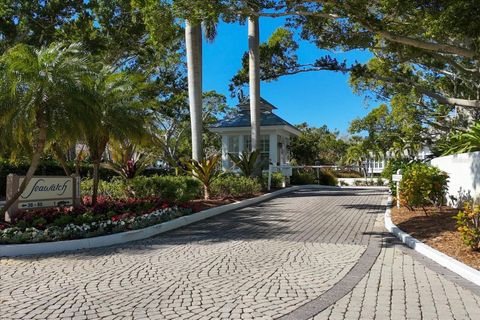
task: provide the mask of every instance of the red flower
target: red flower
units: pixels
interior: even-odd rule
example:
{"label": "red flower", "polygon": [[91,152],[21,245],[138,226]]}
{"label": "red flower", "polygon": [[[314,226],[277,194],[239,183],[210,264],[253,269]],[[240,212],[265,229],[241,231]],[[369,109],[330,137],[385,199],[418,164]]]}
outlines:
{"label": "red flower", "polygon": [[111,221],[115,222],[116,221],[120,221],[122,217],[120,216],[122,215],[115,215],[117,216],[112,216]]}

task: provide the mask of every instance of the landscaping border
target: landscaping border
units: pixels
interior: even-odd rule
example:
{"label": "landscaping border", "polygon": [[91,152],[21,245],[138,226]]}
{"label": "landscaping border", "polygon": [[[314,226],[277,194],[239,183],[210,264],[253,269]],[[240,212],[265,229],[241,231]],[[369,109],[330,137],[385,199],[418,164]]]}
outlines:
{"label": "landscaping border", "polygon": [[0,257],[8,257],[45,254],[60,252],[95,248],[114,245],[149,238],[162,233],[175,229],[233,210],[242,208],[268,200],[283,194],[304,188],[321,187],[325,186],[293,186],[256,197],[216,207],[181,217],[145,228],[112,234],[107,235],[81,239],[34,243],[0,245]]}
{"label": "landscaping border", "polygon": [[423,243],[402,230],[392,222],[391,215],[392,197],[390,196],[387,203],[387,208],[384,217],[385,228],[409,247],[421,254],[450,270],[469,281],[479,286],[480,286],[480,271],[468,266],[453,258]]}

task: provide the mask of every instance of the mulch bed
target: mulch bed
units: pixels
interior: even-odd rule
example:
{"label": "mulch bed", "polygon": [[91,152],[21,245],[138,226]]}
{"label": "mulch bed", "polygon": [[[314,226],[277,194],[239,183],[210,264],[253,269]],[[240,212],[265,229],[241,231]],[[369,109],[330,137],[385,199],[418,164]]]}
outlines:
{"label": "mulch bed", "polygon": [[260,196],[261,195],[265,193],[259,193],[246,197],[238,197],[232,198],[234,197],[219,199],[213,199],[207,200],[199,199],[191,201],[191,203],[195,204],[195,211],[199,211],[208,209],[220,206],[251,198]]}
{"label": "mulch bed", "polygon": [[435,207],[427,208],[428,217],[421,208],[410,212],[407,208],[403,208],[398,209],[394,207],[391,212],[393,222],[402,230],[419,240],[436,249],[480,271],[480,252],[473,251],[463,243],[460,233],[456,230],[456,221],[452,218],[459,211],[445,206],[440,209]]}

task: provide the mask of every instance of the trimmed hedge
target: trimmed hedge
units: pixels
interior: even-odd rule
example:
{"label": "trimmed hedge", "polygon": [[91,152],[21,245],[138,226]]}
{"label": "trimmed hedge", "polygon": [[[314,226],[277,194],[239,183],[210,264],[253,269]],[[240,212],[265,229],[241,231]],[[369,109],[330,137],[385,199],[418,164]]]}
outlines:
{"label": "trimmed hedge", "polygon": [[[123,180],[119,178],[114,178],[110,181],[100,181],[99,186],[99,195],[108,197],[114,199],[123,199],[131,197],[140,198],[144,198],[155,197],[173,203],[184,202],[192,200],[200,197],[203,189],[200,182],[192,177],[182,176],[159,176],[155,175],[150,177],[140,176],[128,181]],[[93,179],[82,179],[81,186],[82,196],[88,196],[92,194],[93,183]]]}
{"label": "trimmed hedge", "polygon": [[253,178],[243,176],[229,175],[225,175],[218,178],[212,183],[211,190],[211,196],[224,198],[229,197],[238,197],[251,196],[261,191],[262,187],[261,183],[257,180]]}
{"label": "trimmed hedge", "polygon": [[362,173],[361,173],[358,171],[351,169],[344,169],[340,170],[331,170],[331,173],[337,178],[359,178],[363,177]]}
{"label": "trimmed hedge", "polygon": [[[107,197],[114,199],[124,199],[129,197],[127,186],[124,180],[119,177],[115,177],[108,181],[100,180],[99,185],[99,195]],[[93,179],[88,178],[86,179],[82,179],[81,184],[81,189],[80,187],[82,197],[86,196],[90,196],[92,194],[93,186]]]}
{"label": "trimmed hedge", "polygon": [[317,172],[313,169],[305,169],[303,170],[293,170],[291,180],[290,180],[292,185],[299,185],[316,184],[334,186],[338,185],[338,180],[330,170],[326,169],[320,169],[319,176],[317,178]]}
{"label": "trimmed hedge", "polygon": [[203,187],[200,181],[187,176],[158,176],[156,175],[151,177],[139,176],[129,181],[128,186],[131,193],[136,197],[142,198],[149,197],[158,197],[170,202],[184,202],[199,198],[202,194]]}

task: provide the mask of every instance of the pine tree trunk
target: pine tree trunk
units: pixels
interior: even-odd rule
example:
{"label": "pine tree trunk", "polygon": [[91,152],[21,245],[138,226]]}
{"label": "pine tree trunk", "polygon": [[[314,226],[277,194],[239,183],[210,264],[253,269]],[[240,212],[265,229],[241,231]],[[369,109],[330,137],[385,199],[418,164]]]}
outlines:
{"label": "pine tree trunk", "polygon": [[199,161],[202,159],[202,130],[203,126],[202,121],[202,32],[200,24],[192,25],[187,19],[185,28],[186,48],[188,72],[188,84],[189,100],[191,123],[192,151],[192,159]]}
{"label": "pine tree trunk", "polygon": [[[261,119],[260,110],[260,68],[259,45],[259,17],[248,17],[248,34],[249,56],[249,88],[251,131],[251,144],[252,152],[256,151],[260,152],[261,145],[260,141],[261,137],[260,132]],[[253,175],[257,176],[261,176],[261,169],[260,164],[261,158],[260,155],[257,159],[256,171]]]}
{"label": "pine tree trunk", "polygon": [[33,177],[42,157],[47,137],[47,124],[43,117],[38,118],[42,111],[37,114],[38,132],[37,139],[29,169],[27,171],[25,177],[19,187],[19,190],[5,203],[4,207],[0,209],[0,216],[5,216],[5,220],[11,221],[12,217],[8,217],[5,214],[8,210],[17,200],[24,191],[32,178]]}

